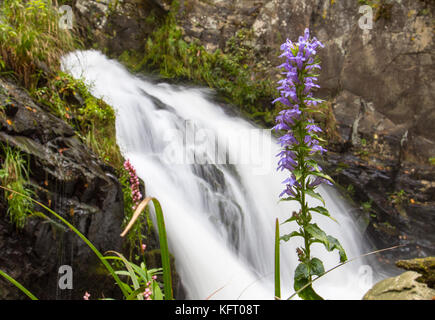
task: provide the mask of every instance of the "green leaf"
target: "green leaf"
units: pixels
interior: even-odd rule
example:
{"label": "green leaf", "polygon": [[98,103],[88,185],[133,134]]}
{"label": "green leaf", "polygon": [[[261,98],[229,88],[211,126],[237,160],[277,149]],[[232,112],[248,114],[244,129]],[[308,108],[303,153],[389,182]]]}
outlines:
{"label": "green leaf", "polygon": [[320,194],[315,192],[312,189],[308,189],[304,192],[310,196],[314,198],[320,200],[325,206],[325,202]]}
{"label": "green leaf", "polygon": [[154,198],[153,202],[155,209],[156,216],[158,229],[159,233],[159,240],[160,244],[161,256],[163,271],[164,288],[165,300],[173,300],[173,292],[172,285],[171,270],[169,252],[166,231],[163,213],[160,204],[158,200]]}
{"label": "green leaf", "polygon": [[317,224],[310,224],[306,226],[305,229],[311,236],[317,240],[322,243],[327,243],[328,241],[326,233],[317,226]]}
{"label": "green leaf", "polygon": [[347,256],[344,249],[341,245],[339,241],[335,238],[331,236],[327,236],[329,245],[330,245],[330,249],[327,251],[331,251],[335,249],[339,250],[340,262],[344,262],[347,261]]}
{"label": "green leaf", "polygon": [[32,300],[38,300],[37,298],[20,283],[11,277],[6,273],[4,271],[0,270],[0,276],[2,276],[3,277],[14,285],[30,298]]}
{"label": "green leaf", "polygon": [[306,263],[301,262],[297,267],[295,270],[294,278],[295,280],[308,279],[310,274],[309,267]]}
{"label": "green leaf", "polygon": [[153,296],[153,300],[163,300],[164,298],[161,290],[157,282],[155,281],[153,281]]}
{"label": "green leaf", "polygon": [[323,244],[325,247],[327,251],[339,250],[340,262],[343,262],[347,260],[347,257],[345,251],[338,240],[335,238],[331,236],[327,236],[325,232],[319,228],[316,224],[310,224],[304,228],[315,240],[314,242],[318,242]]}
{"label": "green leaf", "polygon": [[[108,253],[112,253],[118,256],[122,261],[127,269],[127,270],[132,281],[134,290],[138,290],[140,287],[138,279],[136,273],[135,273],[131,264],[122,254],[115,251],[108,251]],[[142,294],[137,294],[137,299],[139,300],[143,300],[143,298],[144,298]]]}
{"label": "green leaf", "polygon": [[282,224],[294,221],[297,219],[297,216],[293,216],[291,217],[283,222],[284,223],[280,223]]}
{"label": "green leaf", "polygon": [[318,276],[324,273],[325,271],[323,264],[323,263],[320,259],[316,258],[312,258],[309,262],[308,265],[309,263],[310,274],[312,275],[316,275]]}
{"label": "green leaf", "polygon": [[301,233],[294,231],[289,234],[284,235],[280,237],[280,240],[286,241],[290,240],[290,238],[299,236],[302,237],[304,236]]}
{"label": "green leaf", "polygon": [[331,183],[335,183],[333,179],[328,175],[324,173],[320,172],[312,172],[309,174],[313,175],[323,178],[331,182]]}
{"label": "green leaf", "polygon": [[[311,285],[299,292],[298,293],[299,297],[303,299],[304,300],[325,300],[315,292]],[[294,290],[297,291],[299,290],[306,285],[309,281],[308,279],[301,279],[299,280],[295,280],[294,283]]]}
{"label": "green leaf", "polygon": [[329,211],[325,208],[321,206],[317,206],[317,207],[308,209],[309,211],[313,211],[321,214],[330,218],[334,221],[338,223],[338,221],[330,215]]}
{"label": "green leaf", "polygon": [[312,159],[308,160],[307,159],[306,164],[312,167],[317,171],[319,172],[321,171],[316,161],[314,160],[310,160]]}
{"label": "green leaf", "polygon": [[279,202],[284,201],[299,201],[299,198],[297,197],[289,197],[285,198],[281,198],[279,201]]}
{"label": "green leaf", "polygon": [[[295,271],[294,280],[294,287],[295,291],[298,291],[307,284],[309,283],[310,273],[310,266],[305,263],[301,262],[298,266]],[[299,292],[298,293],[298,294],[302,299],[307,300],[323,300],[323,298],[318,295],[314,290],[311,285]],[[315,264],[317,263],[316,261]]]}
{"label": "green leaf", "polygon": [[295,178],[295,179],[299,181],[299,180],[302,176],[302,171],[299,169],[295,169],[291,172],[294,174]]}

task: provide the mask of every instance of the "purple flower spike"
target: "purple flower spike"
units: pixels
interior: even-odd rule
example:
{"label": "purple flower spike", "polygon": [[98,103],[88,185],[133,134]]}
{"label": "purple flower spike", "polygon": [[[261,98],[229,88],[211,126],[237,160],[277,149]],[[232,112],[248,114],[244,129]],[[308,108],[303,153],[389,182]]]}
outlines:
{"label": "purple flower spike", "polygon": [[[301,137],[299,133],[296,137],[294,129],[296,125],[301,120],[307,121],[305,113],[303,114],[305,108],[315,106],[323,101],[318,99],[313,99],[313,95],[312,90],[321,86],[315,83],[319,80],[314,73],[321,68],[316,57],[318,47],[324,48],[323,44],[315,38],[310,39],[310,32],[308,28],[304,30],[304,35],[299,37],[298,42],[294,43],[288,39],[281,46],[282,54],[279,56],[285,58],[285,62],[280,65],[278,69],[284,69],[283,75],[287,77],[278,81],[278,89],[280,93],[280,97],[274,100],[273,103],[280,103],[285,107],[276,118],[276,124],[272,129],[283,134],[277,139],[284,150],[277,155],[279,158],[277,170],[289,170],[291,173],[299,167],[295,151],[299,147],[303,144],[306,147],[310,148],[308,154],[311,155],[318,153],[322,154],[327,151],[320,145],[316,134],[322,131],[320,127],[315,124],[313,120],[309,119],[308,124],[304,124],[305,132]],[[286,186],[285,190],[281,193],[280,197],[285,196],[295,196],[294,188],[301,187],[292,173],[289,178],[283,182]],[[327,180],[317,177],[307,187],[314,187],[322,183],[331,183]]]}

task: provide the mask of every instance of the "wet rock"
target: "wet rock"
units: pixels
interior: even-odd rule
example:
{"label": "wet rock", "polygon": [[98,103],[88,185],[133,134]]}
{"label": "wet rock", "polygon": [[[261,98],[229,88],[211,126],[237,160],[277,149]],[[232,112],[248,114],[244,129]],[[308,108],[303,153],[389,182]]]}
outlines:
{"label": "wet rock", "polygon": [[[435,254],[435,235],[433,231],[435,224],[435,203],[433,199],[433,193],[432,184],[424,181],[433,181],[433,169],[429,166],[419,166],[407,163],[400,163],[397,159],[400,150],[396,150],[396,156],[390,151],[392,155],[388,158],[374,151],[363,151],[369,149],[360,149],[351,147],[346,153],[329,152],[323,166],[331,175],[348,199],[354,202],[355,207],[359,208],[359,214],[365,217],[365,232],[374,243],[376,248],[385,248],[397,245],[403,246],[392,251],[383,252],[380,256],[394,268],[393,261],[413,257],[425,257]],[[362,155],[361,152],[368,152]]]}
{"label": "wet rock", "polygon": [[[122,240],[119,236],[124,213],[122,190],[112,169],[103,164],[78,138],[71,127],[34,103],[26,93],[13,83],[5,80],[0,80],[0,105],[5,106],[5,111],[0,117],[0,145],[16,148],[29,157],[30,180],[38,200],[60,214],[72,223],[102,252],[109,250],[121,250]],[[0,240],[1,245],[0,269],[12,274],[41,299],[68,298],[81,299],[85,291],[93,292],[93,297],[100,297],[103,292],[107,296],[113,296],[118,294],[113,285],[113,280],[103,273],[95,255],[80,238],[67,229],[63,224],[44,221],[39,218],[30,218],[24,230],[18,231],[9,224],[3,197],[1,195],[0,218]],[[73,290],[59,290],[57,285],[59,265],[71,265],[74,273]],[[0,284],[0,298],[23,298],[17,291],[12,289],[2,280]],[[52,218],[51,214],[35,204],[34,210],[39,211]]]}
{"label": "wet rock", "polygon": [[396,277],[386,279],[379,282],[363,296],[363,300],[432,300],[435,295],[435,290],[430,288],[425,284],[421,283],[416,280],[421,276],[418,272],[408,271]]}

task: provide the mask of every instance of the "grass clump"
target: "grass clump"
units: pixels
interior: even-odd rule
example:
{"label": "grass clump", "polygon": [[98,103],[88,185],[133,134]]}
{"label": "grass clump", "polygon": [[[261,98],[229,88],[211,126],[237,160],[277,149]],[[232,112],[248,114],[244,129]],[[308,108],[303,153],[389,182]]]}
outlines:
{"label": "grass clump", "polygon": [[18,193],[14,193],[4,190],[4,196],[8,206],[7,213],[9,215],[11,223],[15,225],[18,229],[22,229],[25,226],[28,216],[33,213],[33,207],[32,203],[28,198],[34,194],[32,190],[28,187],[29,183],[29,170],[28,161],[23,157],[19,151],[15,150],[8,146],[3,146],[3,153],[1,157],[2,165],[0,172],[0,177],[1,185],[17,192]]}
{"label": "grass clump", "polygon": [[59,15],[51,0],[4,0],[0,6],[0,58],[3,62],[2,68],[13,72],[26,88],[34,88],[37,84],[42,73],[51,70],[57,70],[59,67],[59,57],[66,52],[74,48],[74,39],[69,31],[59,28]]}

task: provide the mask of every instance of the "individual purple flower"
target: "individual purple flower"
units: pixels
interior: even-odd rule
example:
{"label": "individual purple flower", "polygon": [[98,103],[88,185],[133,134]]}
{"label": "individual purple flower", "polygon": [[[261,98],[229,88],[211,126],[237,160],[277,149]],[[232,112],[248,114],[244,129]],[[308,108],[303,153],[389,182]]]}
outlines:
{"label": "individual purple flower", "polygon": [[309,183],[308,183],[307,187],[310,188],[314,188],[321,184],[322,183],[324,183],[332,186],[333,184],[328,180],[320,177],[316,177]]}
{"label": "individual purple flower", "polygon": [[308,120],[309,123],[311,123],[307,125],[306,128],[309,133],[316,132],[314,133],[318,132],[322,132],[322,129],[316,125],[315,125],[313,120],[311,119]]}

